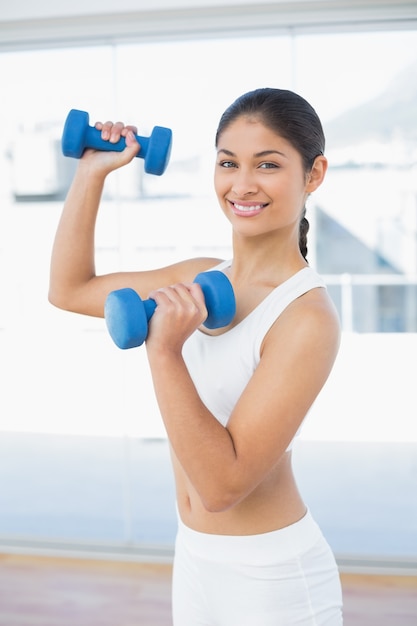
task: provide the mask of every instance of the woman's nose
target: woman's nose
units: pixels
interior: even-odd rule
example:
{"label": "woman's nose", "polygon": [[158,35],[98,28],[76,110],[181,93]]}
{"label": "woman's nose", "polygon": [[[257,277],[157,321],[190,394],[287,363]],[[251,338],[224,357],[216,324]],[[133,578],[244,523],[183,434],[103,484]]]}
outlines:
{"label": "woman's nose", "polygon": [[258,187],[255,176],[247,170],[240,168],[242,169],[237,170],[233,180],[232,188],[232,192],[238,197],[242,197],[249,194],[255,193],[258,189]]}

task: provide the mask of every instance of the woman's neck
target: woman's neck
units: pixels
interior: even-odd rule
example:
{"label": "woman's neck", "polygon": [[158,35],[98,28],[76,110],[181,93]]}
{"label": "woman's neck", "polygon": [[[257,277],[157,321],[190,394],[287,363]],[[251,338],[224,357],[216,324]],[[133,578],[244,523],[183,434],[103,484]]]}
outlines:
{"label": "woman's neck", "polygon": [[230,272],[235,281],[260,282],[279,283],[308,265],[301,253],[298,246],[298,240],[295,244],[287,239],[283,242],[279,242],[276,238],[270,240],[263,238],[262,242],[255,238],[249,239],[234,236],[233,241],[233,260]]}

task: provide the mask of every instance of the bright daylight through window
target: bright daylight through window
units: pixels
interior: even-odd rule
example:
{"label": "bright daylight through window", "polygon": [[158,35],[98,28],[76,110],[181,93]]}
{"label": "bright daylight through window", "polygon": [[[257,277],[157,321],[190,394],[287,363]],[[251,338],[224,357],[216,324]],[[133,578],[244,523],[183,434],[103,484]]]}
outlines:
{"label": "bright daylight through window", "polygon": [[[60,427],[55,423],[53,394],[42,394],[43,383],[37,385],[39,349],[51,355],[47,362],[54,363],[57,342],[71,354],[80,343],[93,349],[95,368],[104,362],[98,355],[109,350],[100,321],[66,316],[49,306],[46,299],[50,249],[59,209],[74,171],[75,161],[61,156],[60,141],[64,119],[71,107],[88,111],[92,122],[116,117],[137,125],[139,134],[147,135],[155,124],[173,128],[174,139],[170,166],[162,177],[144,175],[140,162],[113,177],[105,191],[105,208],[100,217],[97,239],[99,269],[130,268],[166,263],[193,253],[228,257],[229,228],[217,207],[212,191],[213,143],[218,116],[237,94],[259,86],[271,85],[296,90],[314,105],[324,124],[330,168],[325,183],[309,201],[308,215],[310,222],[309,259],[326,278],[346,332],[363,334],[371,342],[372,336],[417,332],[417,139],[415,120],[417,61],[417,35],[415,31],[325,35],[310,35],[179,42],[6,53],[0,56],[1,72],[10,89],[0,104],[1,116],[8,122],[1,139],[2,197],[0,248],[4,260],[1,279],[11,295],[0,312],[0,324],[5,330],[5,349],[10,351],[7,377],[16,412],[14,427],[26,429],[25,420],[32,419],[30,412],[17,410],[26,398],[15,392],[12,373],[27,371],[34,395],[44,408],[36,413],[40,430]],[[42,330],[26,341],[23,364],[7,337],[12,335],[29,308],[33,325]],[[111,415],[118,402],[111,396],[106,401],[99,432],[131,432],[133,416],[128,408],[124,423],[115,425]],[[74,399],[68,399],[68,421],[61,415],[62,429],[96,430],[90,418],[74,425]],[[143,433],[158,434],[162,432],[150,390],[144,395],[153,426],[140,425]],[[51,377],[57,394],[64,393],[63,378],[52,365],[41,377]],[[25,271],[28,283],[24,286],[6,274],[5,265],[20,275]],[[119,372],[104,371],[99,386],[109,377],[127,386]],[[328,60],[311,68],[311,54]],[[403,359],[403,342],[392,353]],[[167,57],[178,71],[166,72]],[[77,374],[85,385],[80,366]],[[80,75],[81,66],[90,69]],[[199,58],[198,72],[193,60]]]}
{"label": "bright daylight through window", "polygon": [[[122,545],[127,552],[139,544],[172,545],[175,521],[167,439],[154,395],[144,349],[119,351],[108,336],[103,320],[67,313],[48,304],[49,267],[54,233],[77,160],[62,156],[60,140],[67,113],[74,108],[89,112],[90,121],[120,120],[137,126],[139,135],[148,136],[155,124],[173,129],[172,159],[164,176],[145,175],[140,158],[109,177],[96,230],[97,272],[146,268],[193,256],[208,255],[230,259],[230,230],[213,194],[214,138],[219,116],[239,94],[261,86],[291,88],[313,104],[325,128],[329,169],[322,187],[308,199],[308,260],[325,279],[343,326],[341,350],[329,380],[308,415],[298,442],[315,471],[299,468],[301,485],[322,516],[325,528],[338,553],[360,553],[408,558],[416,530],[412,528],[415,506],[408,494],[417,439],[414,364],[417,342],[417,31],[406,31],[284,35],[9,52],[0,54],[0,74],[7,89],[0,103],[3,125],[0,140],[0,283],[3,291],[0,312],[0,353],[2,436],[0,440],[1,510],[0,535]],[[341,508],[333,507],[333,519],[321,504],[335,500],[330,465],[336,457]],[[324,477],[318,494],[316,472],[322,471]],[[386,525],[379,536],[374,527],[381,523]],[[371,502],[367,494],[372,491],[380,500]]]}

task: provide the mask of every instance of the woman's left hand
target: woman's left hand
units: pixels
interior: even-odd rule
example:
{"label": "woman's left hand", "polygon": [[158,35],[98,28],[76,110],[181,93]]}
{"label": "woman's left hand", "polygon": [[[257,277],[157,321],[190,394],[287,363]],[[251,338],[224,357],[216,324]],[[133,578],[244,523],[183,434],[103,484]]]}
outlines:
{"label": "woman's left hand", "polygon": [[183,345],[187,338],[204,322],[208,315],[202,290],[200,285],[196,283],[179,283],[149,293],[149,298],[155,300],[157,307],[149,322],[149,330],[146,342],[147,350],[169,351],[181,353]]}

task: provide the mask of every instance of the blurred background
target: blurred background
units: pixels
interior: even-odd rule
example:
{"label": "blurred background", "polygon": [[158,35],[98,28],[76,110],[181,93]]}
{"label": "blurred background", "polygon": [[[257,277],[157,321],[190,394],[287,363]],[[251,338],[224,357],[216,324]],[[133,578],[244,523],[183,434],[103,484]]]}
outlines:
{"label": "blurred background", "polygon": [[328,382],[308,417],[293,456],[301,489],[345,571],[378,571],[417,573],[417,405],[415,390],[417,335],[417,2],[279,2],[155,1],[150,8],[140,0],[60,2],[16,1],[0,7],[0,75],[2,80],[0,150],[0,550],[119,555],[153,560],[171,559],[175,532],[174,497],[165,432],[156,406],[144,350],[119,351],[109,338],[103,321],[55,310],[47,301],[50,253],[62,205],[77,162],[62,155],[60,141],[65,118],[71,108],[88,111],[91,121],[113,119],[137,125],[139,135],[149,135],[154,125],[171,127],[174,139],[170,166],[161,178],[144,173],[140,158],[108,179],[97,229],[97,272],[153,267],[193,255],[230,256],[230,233],[213,194],[214,136],[221,113],[241,93],[262,86],[294,89],[312,103],[324,124],[330,168],[324,185],[308,200],[309,262],[324,276],[341,318],[343,334],[339,358]]}

